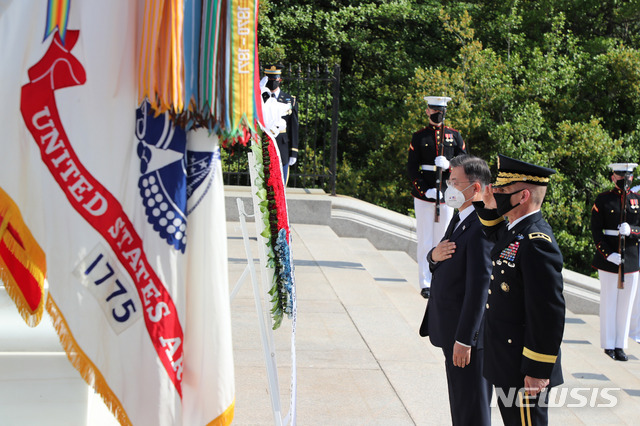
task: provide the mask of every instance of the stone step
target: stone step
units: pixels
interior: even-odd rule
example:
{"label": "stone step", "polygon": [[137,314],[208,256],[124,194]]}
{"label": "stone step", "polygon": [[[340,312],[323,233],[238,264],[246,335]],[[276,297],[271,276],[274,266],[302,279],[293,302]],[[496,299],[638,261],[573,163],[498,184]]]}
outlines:
{"label": "stone step", "polygon": [[60,343],[48,313],[44,312],[40,324],[33,328],[26,325],[4,287],[0,286],[0,421],[3,426],[18,426],[39,424],[55,426],[116,426],[118,423],[106,407],[99,396],[90,389],[69,361]]}

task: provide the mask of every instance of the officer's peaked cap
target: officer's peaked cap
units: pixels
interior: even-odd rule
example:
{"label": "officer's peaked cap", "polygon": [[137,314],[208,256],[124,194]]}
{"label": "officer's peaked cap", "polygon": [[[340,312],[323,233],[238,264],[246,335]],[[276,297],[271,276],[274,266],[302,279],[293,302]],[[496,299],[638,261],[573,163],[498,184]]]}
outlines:
{"label": "officer's peaked cap", "polygon": [[281,76],[282,70],[284,66],[280,64],[275,64],[277,65],[273,65],[265,66],[264,71],[265,74],[270,78],[276,79],[277,78]]}
{"label": "officer's peaked cap", "polygon": [[424,99],[427,103],[429,107],[433,107],[446,108],[447,104],[451,99],[450,97],[440,96],[425,96]]}
{"label": "officer's peaked cap", "polygon": [[535,165],[518,160],[499,154],[498,157],[498,176],[493,186],[498,187],[507,186],[517,182],[523,182],[543,186],[547,186],[550,180],[549,176],[557,172],[552,169]]}
{"label": "officer's peaked cap", "polygon": [[609,166],[614,172],[619,173],[633,173],[634,169],[639,165],[636,163],[611,163],[613,164],[609,164]]}

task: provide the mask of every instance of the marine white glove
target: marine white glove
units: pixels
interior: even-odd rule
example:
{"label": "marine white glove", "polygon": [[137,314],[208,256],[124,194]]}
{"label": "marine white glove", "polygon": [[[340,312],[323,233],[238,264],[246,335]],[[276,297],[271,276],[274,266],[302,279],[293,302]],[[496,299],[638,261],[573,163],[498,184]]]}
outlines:
{"label": "marine white glove", "polygon": [[621,261],[621,255],[618,253],[611,253],[607,258],[608,261],[616,265],[620,265]]}
{"label": "marine white glove", "polygon": [[[436,199],[436,188],[430,188],[425,192],[425,196],[428,198]],[[443,192],[440,192],[440,199],[442,200],[444,199],[444,195]]]}
{"label": "marine white glove", "polygon": [[435,165],[443,169],[449,169],[450,165],[450,163],[445,156],[437,156],[434,161]]}
{"label": "marine white glove", "polygon": [[619,230],[619,234],[623,236],[629,236],[631,232],[631,230],[630,225],[626,222],[624,222],[620,224]]}
{"label": "marine white glove", "polygon": [[295,157],[290,157],[289,160],[289,166],[292,166],[296,164],[297,160],[297,158]]}

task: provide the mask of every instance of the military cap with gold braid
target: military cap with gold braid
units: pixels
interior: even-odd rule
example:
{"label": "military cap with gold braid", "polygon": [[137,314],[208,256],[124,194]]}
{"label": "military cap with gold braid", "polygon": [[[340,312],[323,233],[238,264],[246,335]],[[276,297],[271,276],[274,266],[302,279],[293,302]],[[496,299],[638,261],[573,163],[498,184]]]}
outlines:
{"label": "military cap with gold braid", "polygon": [[277,64],[279,65],[275,65],[265,66],[264,72],[267,76],[272,78],[276,78],[280,76],[284,67],[283,65]]}
{"label": "military cap with gold braid", "polygon": [[550,180],[549,176],[557,172],[552,169],[535,165],[518,160],[499,154],[498,157],[498,175],[496,181],[493,185],[495,187],[502,187],[510,185],[517,182],[523,182],[543,186],[547,186]]}

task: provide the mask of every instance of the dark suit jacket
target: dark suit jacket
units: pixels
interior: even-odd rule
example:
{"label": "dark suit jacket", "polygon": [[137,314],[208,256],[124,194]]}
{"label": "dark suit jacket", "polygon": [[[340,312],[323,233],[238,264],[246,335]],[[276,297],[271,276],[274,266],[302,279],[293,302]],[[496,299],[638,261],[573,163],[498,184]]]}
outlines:
{"label": "dark suit jacket", "polygon": [[491,264],[490,255],[492,244],[484,236],[481,225],[475,212],[472,212],[465,220],[461,222],[451,236],[450,241],[456,242],[456,251],[450,259],[435,263],[429,262],[432,272],[431,293],[420,331],[421,336],[429,336],[433,346],[451,349],[455,341],[474,346],[478,346],[482,316],[484,311],[490,279]]}

